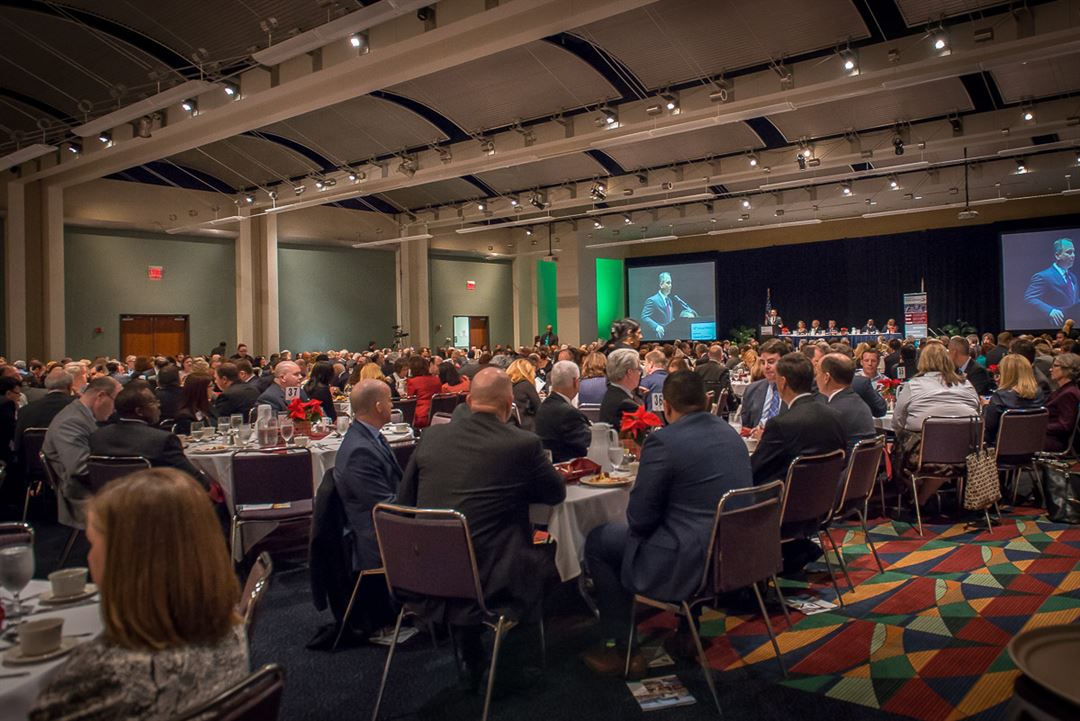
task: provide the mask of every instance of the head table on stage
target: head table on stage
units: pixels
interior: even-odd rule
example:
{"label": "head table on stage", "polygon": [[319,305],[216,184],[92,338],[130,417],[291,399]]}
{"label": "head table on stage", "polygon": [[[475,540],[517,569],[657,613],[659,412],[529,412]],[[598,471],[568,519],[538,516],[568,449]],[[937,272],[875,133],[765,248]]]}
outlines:
{"label": "head table on stage", "polygon": [[808,340],[815,341],[824,340],[830,343],[846,339],[854,346],[864,342],[875,342],[881,339],[888,341],[894,339],[902,339],[904,335],[897,333],[885,333],[865,334],[859,333],[837,334],[800,334],[788,333],[774,336],[791,342],[794,348],[798,348],[801,343]]}

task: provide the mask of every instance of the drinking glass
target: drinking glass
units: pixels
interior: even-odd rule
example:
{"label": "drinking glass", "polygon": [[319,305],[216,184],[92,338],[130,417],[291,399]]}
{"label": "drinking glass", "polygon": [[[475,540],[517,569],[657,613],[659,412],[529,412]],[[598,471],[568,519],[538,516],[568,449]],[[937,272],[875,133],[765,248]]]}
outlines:
{"label": "drinking glass", "polygon": [[217,422],[217,432],[219,435],[224,437],[228,435],[230,427],[230,418],[220,418]]}
{"label": "drinking glass", "polygon": [[11,617],[21,615],[24,609],[20,601],[20,595],[32,578],[34,571],[34,557],[32,545],[21,544],[9,546],[0,550],[0,585],[14,596],[14,602],[11,608]]}
{"label": "drinking glass", "polygon": [[336,419],[336,431],[339,436],[344,436],[348,429],[350,424],[350,420],[348,416],[340,415]]}
{"label": "drinking glass", "polygon": [[251,440],[253,432],[253,426],[243,423],[237,428],[237,440],[240,445],[247,445]]}
{"label": "drinking glass", "polygon": [[190,428],[190,434],[193,440],[198,440],[202,438],[202,430],[204,426],[202,421],[192,421]]}
{"label": "drinking glass", "polygon": [[294,429],[293,423],[291,419],[286,419],[285,421],[279,423],[279,431],[287,446],[291,445]]}
{"label": "drinking glass", "polygon": [[278,432],[278,427],[276,419],[272,416],[267,418],[257,426],[258,430],[258,442],[260,446],[265,447],[276,445]]}
{"label": "drinking glass", "polygon": [[230,428],[234,431],[239,431],[241,427],[244,423],[244,418],[242,414],[233,414],[229,416],[228,420]]}
{"label": "drinking glass", "polygon": [[622,445],[617,444],[613,444],[608,446],[608,458],[611,462],[613,466],[613,470],[620,470],[622,464],[624,453],[624,449]]}

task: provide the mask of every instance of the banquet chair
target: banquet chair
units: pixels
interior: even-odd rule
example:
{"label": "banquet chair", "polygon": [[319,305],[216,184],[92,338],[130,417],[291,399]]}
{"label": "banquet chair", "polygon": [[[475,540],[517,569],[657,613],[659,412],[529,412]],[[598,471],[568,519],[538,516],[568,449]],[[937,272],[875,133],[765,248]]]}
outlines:
{"label": "banquet chair", "polygon": [[21,448],[24,462],[25,481],[27,486],[24,500],[22,521],[27,522],[30,498],[39,494],[42,489],[42,484],[46,482],[46,472],[40,457],[47,428],[31,427],[24,431]]}
{"label": "banquet chair", "polygon": [[429,422],[429,426],[432,426],[451,423],[452,419],[451,413],[441,412],[433,413]]}
{"label": "banquet chair", "polygon": [[400,467],[405,469],[417,445],[416,441],[408,441],[391,444],[391,449]]}
{"label": "banquet chair", "polygon": [[404,422],[412,426],[415,419],[415,412],[418,399],[414,398],[402,398],[393,402],[393,409],[401,411],[402,416],[402,420],[392,422]]}
{"label": "banquet chair", "polygon": [[22,522],[4,522],[0,524],[0,548],[15,545],[33,545],[34,537],[34,532],[32,528],[29,524]]}
{"label": "banquet chair", "polygon": [[1039,460],[1056,460],[1061,461],[1077,459],[1080,455],[1076,450],[1076,444],[1080,427],[1080,414],[1078,414],[1077,419],[1070,434],[1068,442],[1063,451],[1051,451],[1041,450],[1038,455]]}
{"label": "banquet chair", "polygon": [[588,418],[591,423],[599,422],[600,404],[583,404],[579,406],[579,410]]}
{"label": "banquet chair", "polygon": [[[488,719],[500,650],[504,635],[520,622],[508,610],[487,608],[467,519],[458,511],[423,509],[380,503],[373,510],[373,519],[380,553],[383,560],[387,586],[394,600],[401,604],[403,593],[410,602],[418,598],[468,603],[478,611],[485,625],[492,629],[495,634],[481,721]],[[408,610],[402,603],[395,626],[372,715],[373,721],[377,719],[403,619]],[[541,656],[545,653],[543,622],[541,617],[540,628]]]}
{"label": "banquet chair", "polygon": [[250,643],[258,613],[258,607],[262,598],[268,589],[273,569],[273,564],[269,553],[263,552],[259,554],[246,579],[237,608],[238,613],[242,619],[246,637]]}
{"label": "banquet chair", "polygon": [[[1045,408],[1033,409],[1009,409],[1002,414],[994,447],[997,466],[998,470],[1006,473],[1006,479],[1012,480],[1012,492],[1011,505],[1016,504],[1021,471],[1026,468],[1036,473],[1034,462],[1035,454],[1042,450],[1046,437],[1046,430],[1049,423],[1049,415]],[[1037,482],[1033,487],[1038,488]]]}
{"label": "banquet chair", "polygon": [[[307,548],[313,509],[314,491],[311,452],[306,448],[291,448],[272,452],[252,451],[237,451],[232,454],[233,506],[230,540],[234,561],[241,562],[252,548],[275,532],[289,550]],[[250,542],[244,540],[242,532],[244,527],[253,524],[269,526],[269,530]]]}
{"label": "banquet chair", "polygon": [[73,518],[66,499],[63,495],[60,488],[60,477],[43,450],[38,453],[39,459],[46,474],[46,481],[53,491],[57,500],[58,521],[63,525],[69,526],[71,530],[58,564],[58,569],[63,567],[79,535],[85,529],[77,519]]}
{"label": "banquet chair", "polygon": [[457,405],[460,403],[460,396],[456,393],[440,393],[434,395],[431,400],[430,413],[433,416],[439,413],[452,414]]}
{"label": "banquet chair", "polygon": [[90,455],[87,464],[89,475],[89,485],[91,492],[95,494],[101,491],[108,483],[140,470],[145,470],[151,467],[150,461],[142,456],[116,456]]}
{"label": "banquet chair", "polygon": [[716,508],[709,544],[698,590],[690,598],[677,601],[655,599],[641,594],[634,594],[631,608],[630,631],[624,674],[628,676],[636,634],[636,608],[640,604],[685,617],[695,644],[700,665],[718,713],[722,712],[709,664],[704,652],[694,615],[695,606],[708,602],[715,604],[718,595],[748,587],[753,589],[780,668],[785,678],[787,674],[758,583],[772,581],[789,627],[791,621],[775,575],[782,564],[780,537],[781,501],[783,494],[783,483],[777,480],[765,485],[732,490],[723,495]]}
{"label": "banquet chair", "polygon": [[165,418],[158,421],[157,427],[160,429],[169,431],[170,433],[175,432],[175,419],[171,418]]}
{"label": "banquet chair", "polygon": [[385,579],[385,568],[377,568],[375,569],[363,570],[359,573],[345,611],[339,625],[339,628],[333,644],[331,648],[331,652],[335,651],[346,629],[362,584],[366,578],[380,576]]}
{"label": "banquet chair", "polygon": [[395,408],[391,410],[391,414],[390,423],[404,423],[404,415],[400,409]]}
{"label": "banquet chair", "polygon": [[831,535],[830,526],[832,520],[844,517],[853,513],[858,517],[865,538],[880,572],[884,574],[884,569],[868,530],[866,522],[866,512],[870,498],[873,494],[878,473],[884,453],[884,436],[879,435],[872,438],[861,440],[853,448],[843,478],[840,492],[837,503],[827,519],[823,529],[831,544],[835,548],[840,566],[850,589],[854,590],[841,550]]}
{"label": "banquet chair", "polygon": [[[976,416],[940,417],[931,417],[924,418],[922,426],[922,437],[917,466],[911,481],[919,536],[923,536],[923,528],[920,505],[953,477],[946,474],[946,469],[958,474],[958,497],[962,497],[962,479],[966,471],[966,457],[980,447],[983,428],[982,419]],[[922,494],[919,487],[920,480],[923,484]]]}
{"label": "banquet chair", "polygon": [[[844,467],[844,451],[838,450],[825,454],[800,456],[795,458],[789,466],[784,488],[781,519],[781,543],[788,543],[808,533],[816,533],[820,542],[829,576],[841,607],[845,605],[828,555],[823,531],[828,528],[828,522],[836,501],[837,490]],[[834,546],[834,550],[839,557],[839,549]]]}
{"label": "banquet chair", "polygon": [[727,419],[730,412],[729,404],[730,390],[724,389],[720,391],[716,404],[713,406],[713,414]]}
{"label": "banquet chair", "polygon": [[173,719],[173,721],[274,721],[278,719],[285,678],[284,668],[276,664],[268,664],[220,694],[215,698]]}

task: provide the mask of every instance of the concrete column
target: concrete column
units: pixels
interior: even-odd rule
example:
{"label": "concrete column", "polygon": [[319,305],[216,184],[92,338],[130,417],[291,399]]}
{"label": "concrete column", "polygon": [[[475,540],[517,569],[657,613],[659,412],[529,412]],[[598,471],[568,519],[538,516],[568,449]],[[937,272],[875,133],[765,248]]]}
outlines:
{"label": "concrete column", "polygon": [[237,341],[248,343],[254,353],[268,354],[280,351],[277,234],[277,215],[271,214],[257,216],[240,221],[239,235],[236,241],[236,297]]}
{"label": "concrete column", "polygon": [[5,237],[6,349],[9,359],[60,358],[66,353],[64,290],[64,231],[63,192],[61,188],[37,182],[27,183],[13,181],[8,184],[8,212]]}
{"label": "concrete column", "polygon": [[582,337],[582,326],[580,304],[579,275],[580,254],[577,242],[565,240],[561,245],[563,251],[557,255],[557,279],[556,283],[558,332],[561,343],[580,344]]}
{"label": "concrete column", "polygon": [[405,345],[417,347],[431,345],[430,330],[430,306],[428,253],[429,245],[428,240],[416,240],[401,244],[397,253],[398,283],[398,323],[411,335],[405,339]]}
{"label": "concrete column", "polygon": [[537,309],[535,285],[536,265],[536,256],[519,256],[514,258],[512,266],[513,297],[514,337],[518,345],[531,345],[533,337],[537,334]]}
{"label": "concrete column", "polygon": [[256,318],[255,287],[257,280],[253,260],[253,248],[252,227],[256,221],[252,219],[246,219],[239,223],[239,233],[234,245],[236,325],[236,342],[248,344],[253,354],[263,354],[268,350],[256,344],[255,336]]}
{"label": "concrete column", "polygon": [[271,352],[280,348],[278,250],[277,214],[260,215],[258,246],[258,264],[260,285],[258,295],[258,316],[260,320],[261,344]]}

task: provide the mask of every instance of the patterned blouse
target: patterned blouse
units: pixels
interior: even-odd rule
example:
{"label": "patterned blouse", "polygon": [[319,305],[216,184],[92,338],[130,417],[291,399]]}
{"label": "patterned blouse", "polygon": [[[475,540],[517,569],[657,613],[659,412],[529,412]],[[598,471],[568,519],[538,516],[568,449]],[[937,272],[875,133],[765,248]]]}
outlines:
{"label": "patterned blouse", "polygon": [[193,646],[155,651],[134,651],[113,646],[100,636],[76,648],[43,689],[29,715],[30,721],[75,720],[116,720],[165,721],[213,698],[249,675],[247,642],[242,627],[237,625],[235,633],[214,646]]}

